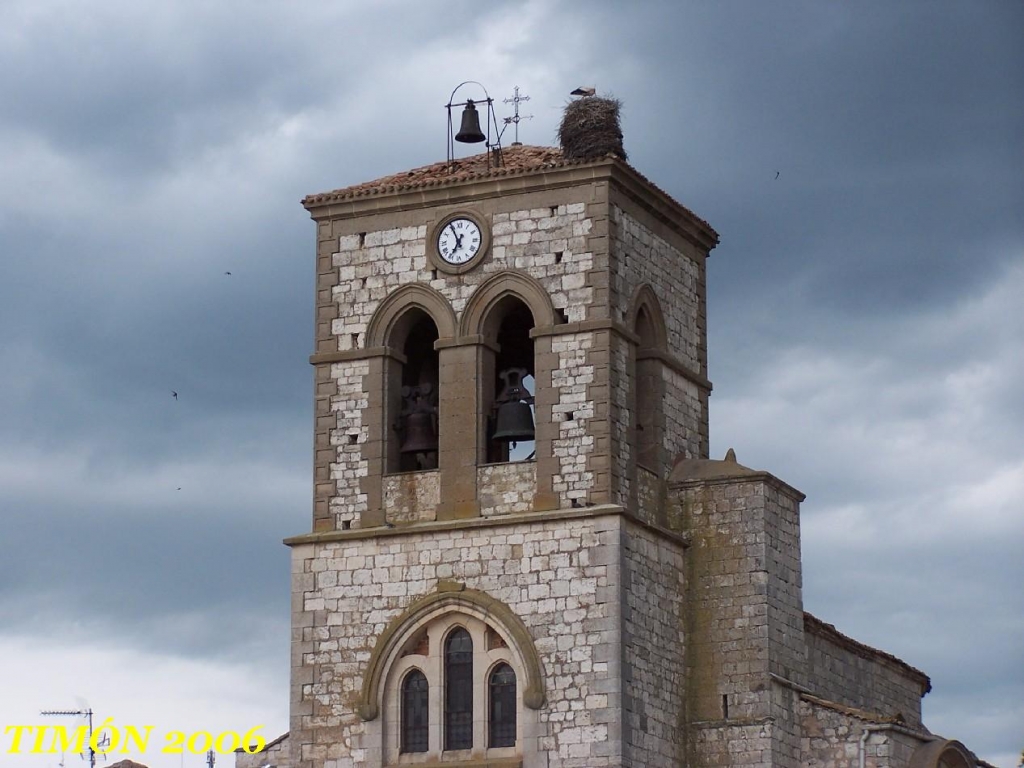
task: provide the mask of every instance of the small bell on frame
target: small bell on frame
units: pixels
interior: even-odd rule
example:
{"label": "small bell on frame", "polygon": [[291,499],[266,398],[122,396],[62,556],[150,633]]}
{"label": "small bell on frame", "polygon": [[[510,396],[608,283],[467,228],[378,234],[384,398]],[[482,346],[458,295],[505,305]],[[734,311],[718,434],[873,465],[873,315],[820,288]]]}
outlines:
{"label": "small bell on frame", "polygon": [[496,441],[510,443],[535,440],[534,420],[531,405],[535,401],[522,382],[528,372],[523,368],[511,368],[498,374],[506,384],[495,402],[495,431],[493,437]]}
{"label": "small bell on frame", "polygon": [[466,104],[462,116],[461,126],[460,131],[455,135],[455,140],[464,143],[478,143],[484,141],[486,137],[482,132],[479,120],[479,114],[472,99],[466,101]]}

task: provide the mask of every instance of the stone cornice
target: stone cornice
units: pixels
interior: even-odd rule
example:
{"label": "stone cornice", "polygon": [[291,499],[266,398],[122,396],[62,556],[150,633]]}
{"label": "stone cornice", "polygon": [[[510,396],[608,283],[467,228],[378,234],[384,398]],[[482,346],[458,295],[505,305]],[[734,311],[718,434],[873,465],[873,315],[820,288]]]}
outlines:
{"label": "stone cornice", "polygon": [[441,521],[429,521],[390,527],[377,527],[307,533],[284,539],[284,545],[294,546],[423,534],[459,530],[468,530],[524,524],[531,524],[601,517],[608,515],[626,516],[632,522],[662,537],[673,541],[684,548],[689,547],[689,537],[683,534],[643,520],[622,506],[608,504],[589,507],[563,509]]}
{"label": "stone cornice", "polygon": [[702,249],[705,253],[709,253],[719,242],[718,234],[709,224],[701,219],[626,163],[621,161],[614,161],[610,167],[612,181],[620,191],[633,201],[648,211],[666,225]]}
{"label": "stone cornice", "polygon": [[624,194],[671,228],[707,253],[718,244],[718,235],[709,225],[625,162],[611,155],[590,161],[540,166],[535,168],[492,172],[473,177],[444,180],[406,187],[394,185],[368,191],[361,195],[337,195],[330,193],[308,197],[302,202],[315,221],[337,218],[352,218],[371,215],[388,214],[437,206],[467,204],[477,200],[581,185],[592,182],[611,182]]}
{"label": "stone cornice", "polygon": [[312,354],[309,359],[310,364],[315,366],[355,360],[362,360],[380,357],[390,357],[404,364],[406,360],[405,355],[398,351],[389,347],[384,346],[371,348],[346,350],[318,353]]}
{"label": "stone cornice", "polygon": [[728,474],[724,473],[719,475],[702,477],[669,479],[668,484],[669,489],[685,489],[713,485],[731,485],[743,482],[762,482],[773,487],[798,502],[804,501],[806,497],[802,492],[767,471],[748,470],[742,473]]}

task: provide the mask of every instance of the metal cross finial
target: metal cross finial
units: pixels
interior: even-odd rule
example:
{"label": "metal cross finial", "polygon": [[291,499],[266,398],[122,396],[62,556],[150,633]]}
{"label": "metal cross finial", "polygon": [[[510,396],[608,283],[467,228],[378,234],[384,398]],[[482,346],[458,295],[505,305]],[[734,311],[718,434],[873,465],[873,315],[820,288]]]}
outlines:
{"label": "metal cross finial", "polygon": [[504,118],[504,123],[507,127],[510,124],[514,125],[514,138],[513,145],[519,145],[518,132],[518,125],[521,119],[533,119],[533,115],[519,115],[519,103],[531,100],[529,96],[521,96],[519,86],[514,86],[514,96],[503,100],[504,103],[514,103],[514,116]]}

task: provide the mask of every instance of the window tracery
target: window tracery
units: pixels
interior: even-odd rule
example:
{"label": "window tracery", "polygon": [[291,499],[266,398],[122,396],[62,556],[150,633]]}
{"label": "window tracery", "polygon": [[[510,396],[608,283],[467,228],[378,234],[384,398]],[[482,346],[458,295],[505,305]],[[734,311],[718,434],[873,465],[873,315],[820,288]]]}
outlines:
{"label": "window tracery", "polygon": [[419,627],[403,642],[386,675],[383,696],[383,728],[385,765],[398,765],[436,759],[462,759],[458,753],[500,758],[516,756],[521,752],[523,695],[519,681],[521,675],[520,662],[503,633],[488,622],[453,610]]}

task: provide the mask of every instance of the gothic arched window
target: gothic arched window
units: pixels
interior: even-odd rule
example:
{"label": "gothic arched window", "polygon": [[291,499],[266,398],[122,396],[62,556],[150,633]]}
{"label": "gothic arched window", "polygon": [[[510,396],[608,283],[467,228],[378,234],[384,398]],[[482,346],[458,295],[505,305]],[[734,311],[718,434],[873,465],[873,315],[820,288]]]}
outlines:
{"label": "gothic arched window", "polygon": [[444,703],[444,750],[472,749],[473,744],[473,643],[469,633],[463,627],[458,627],[449,634],[445,643],[444,662],[444,678],[445,682]]}
{"label": "gothic arched window", "polygon": [[[522,739],[538,722],[537,712],[543,705],[540,659],[525,628],[504,604],[493,601],[478,604],[484,594],[469,589],[452,594],[462,599],[457,611],[442,603],[430,616],[413,606],[409,626],[389,634],[386,645],[374,649],[363,690],[372,692],[373,702],[360,701],[357,711],[367,724],[367,736],[372,740],[380,735],[384,765],[437,764],[463,760],[502,761],[524,756],[537,748],[535,741]],[[373,662],[383,656],[390,661],[383,669]]]}
{"label": "gothic arched window", "polygon": [[401,741],[400,752],[405,753],[424,752],[428,750],[429,725],[428,708],[428,682],[426,677],[419,669],[413,669],[403,680],[401,688]]}
{"label": "gothic arched window", "polygon": [[488,683],[489,705],[489,715],[488,744],[490,748],[515,746],[517,725],[516,718],[517,708],[515,671],[507,664],[502,662],[492,670]]}

